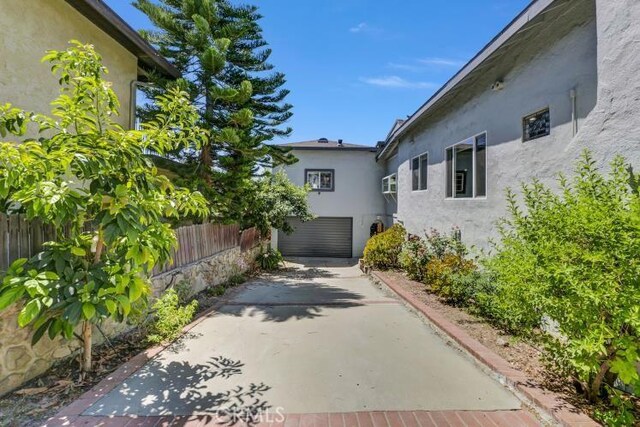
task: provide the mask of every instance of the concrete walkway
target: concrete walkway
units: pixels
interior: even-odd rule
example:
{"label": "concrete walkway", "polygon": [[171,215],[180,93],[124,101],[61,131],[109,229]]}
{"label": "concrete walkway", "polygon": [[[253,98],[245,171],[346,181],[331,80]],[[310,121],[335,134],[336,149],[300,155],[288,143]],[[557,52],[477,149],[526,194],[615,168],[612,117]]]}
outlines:
{"label": "concrete walkway", "polygon": [[[489,425],[536,425],[532,417],[520,410],[521,402],[506,389],[479,369],[472,361],[448,345],[426,324],[392,296],[374,286],[351,261],[306,259],[290,262],[285,272],[253,281],[229,298],[225,305],[197,325],[183,338],[160,353],[103,397],[81,412],[86,417],[146,417],[150,420],[183,419],[194,416],[201,421],[227,416],[231,419],[245,420],[258,413],[269,413],[275,422],[280,414],[341,414],[342,425],[347,425],[345,416],[356,413],[390,411],[404,420],[397,425],[408,426],[404,418],[434,420],[434,414],[442,414],[443,423],[418,422],[414,425],[485,425],[479,417],[497,417]],[[451,420],[472,419],[456,424]],[[387,425],[394,425],[387,415]]]}

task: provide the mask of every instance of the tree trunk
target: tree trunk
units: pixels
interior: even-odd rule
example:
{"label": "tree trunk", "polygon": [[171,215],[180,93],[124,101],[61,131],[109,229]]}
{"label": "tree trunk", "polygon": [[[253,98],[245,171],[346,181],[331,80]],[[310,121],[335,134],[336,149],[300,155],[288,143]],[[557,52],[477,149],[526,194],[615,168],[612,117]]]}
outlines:
{"label": "tree trunk", "polygon": [[590,385],[589,394],[588,398],[593,404],[599,400],[601,388],[606,375],[609,371],[610,367],[609,359],[601,365],[599,370],[597,374]]}
{"label": "tree trunk", "polygon": [[[212,140],[208,140],[201,148],[200,157],[201,172],[207,184],[212,184],[211,175],[211,171],[214,161],[212,147]],[[211,77],[207,75],[204,80],[205,94],[205,112],[204,117],[207,129],[212,126],[215,111],[214,108],[214,103],[207,85],[211,81]]]}
{"label": "tree trunk", "polygon": [[[92,326],[91,322],[85,320],[82,324],[82,329],[83,349],[81,369],[82,374],[85,375],[92,371]],[[104,242],[102,239],[102,230],[98,229],[97,233],[98,239],[95,250],[94,259],[94,265],[100,262],[104,246]]]}
{"label": "tree trunk", "polygon": [[92,324],[88,321],[84,321],[82,328],[83,347],[82,362],[82,368],[81,370],[84,375],[92,371]]}

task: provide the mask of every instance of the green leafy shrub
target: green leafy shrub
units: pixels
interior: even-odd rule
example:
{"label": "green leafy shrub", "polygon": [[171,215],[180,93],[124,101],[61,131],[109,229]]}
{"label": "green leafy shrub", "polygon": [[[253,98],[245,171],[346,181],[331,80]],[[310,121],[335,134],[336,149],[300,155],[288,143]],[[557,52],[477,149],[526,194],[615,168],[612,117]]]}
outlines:
{"label": "green leafy shrub", "polygon": [[612,387],[607,386],[608,401],[606,406],[599,408],[594,411],[594,419],[609,427],[618,427],[637,426],[636,422],[636,417],[633,413],[638,411],[629,395],[627,396]]}
{"label": "green leafy shrub", "polygon": [[399,224],[395,224],[387,230],[382,233],[376,235],[369,239],[364,250],[364,261],[367,266],[378,269],[383,270],[395,269],[400,267],[399,261],[399,257],[406,235],[405,228]]}
{"label": "green leafy shrub", "polygon": [[431,291],[442,297],[446,300],[455,301],[453,288],[453,275],[463,276],[468,275],[476,269],[475,263],[460,256],[452,253],[446,253],[441,257],[433,257],[426,265],[424,276],[424,281]]}
{"label": "green leafy shrub", "polygon": [[600,174],[590,153],[585,152],[577,165],[575,177],[571,181],[561,176],[559,182],[561,191],[557,193],[538,182],[523,186],[522,209],[512,191],[508,193],[509,217],[500,226],[502,241],[496,248],[497,252],[489,264],[498,281],[496,300],[501,308],[519,311],[526,322],[537,321],[544,315],[555,321],[559,333],[547,337],[546,345],[556,367],[572,374],[583,386],[586,396],[593,402],[603,395],[605,379],[609,384],[616,378],[638,390],[640,385],[637,365],[640,361],[640,214],[640,196],[638,192],[638,177],[631,176],[623,158],[617,157],[611,164],[611,172],[607,177]]}
{"label": "green leafy shrub", "polygon": [[184,327],[190,323],[198,307],[198,302],[194,300],[186,305],[180,305],[178,292],[174,288],[170,288],[156,301],[152,307],[154,314],[154,319],[149,328],[147,338],[149,342],[159,344],[173,341],[179,337]]}
{"label": "green leafy shrub", "polygon": [[407,240],[403,243],[401,251],[399,255],[398,260],[400,267],[412,280],[421,281],[423,280],[426,266],[433,254],[424,240],[416,236],[409,236]]}
{"label": "green leafy shrub", "polygon": [[262,270],[271,271],[276,270],[280,267],[284,260],[282,254],[277,250],[270,247],[265,251],[263,249],[258,255],[256,261],[258,265]]}
{"label": "green leafy shrub", "polygon": [[472,307],[474,312],[481,315],[486,316],[490,314],[488,310],[491,305],[487,306],[495,292],[495,282],[493,277],[489,274],[474,267],[468,271],[459,271],[450,274],[448,278],[449,283],[442,295],[451,304],[467,307]]}
{"label": "green leafy shrub", "polygon": [[193,288],[191,284],[188,280],[184,279],[174,285],[173,288],[176,292],[178,296],[178,300],[180,305],[184,305],[191,301],[193,292]]}
{"label": "green leafy shrub", "polygon": [[452,254],[462,259],[468,255],[468,251],[460,237],[460,230],[454,226],[449,234],[445,234],[435,229],[431,229],[431,231],[425,235],[425,242],[432,256],[442,259],[448,254]]}
{"label": "green leafy shrub", "polygon": [[454,228],[448,235],[433,229],[422,238],[412,236],[403,244],[399,259],[400,265],[410,278],[421,281],[427,285],[430,291],[436,293],[452,303],[462,303],[462,294],[456,295],[464,291],[461,288],[452,289],[454,276],[458,281],[455,285],[460,285],[466,276],[477,269],[472,261],[466,259],[467,251],[459,236],[459,231]]}
{"label": "green leafy shrub", "polygon": [[220,285],[212,286],[208,287],[205,292],[208,296],[215,297],[219,297],[225,294],[227,287],[223,284],[218,284]]}
{"label": "green leafy shrub", "polygon": [[228,288],[237,286],[243,283],[247,280],[246,276],[243,274],[235,274],[229,278],[225,285]]}

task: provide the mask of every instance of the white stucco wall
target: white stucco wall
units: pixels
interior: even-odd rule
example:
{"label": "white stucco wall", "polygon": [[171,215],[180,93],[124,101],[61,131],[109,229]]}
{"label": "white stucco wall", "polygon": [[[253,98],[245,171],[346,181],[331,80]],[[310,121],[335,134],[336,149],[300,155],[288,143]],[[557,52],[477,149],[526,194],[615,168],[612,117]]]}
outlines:
{"label": "white stucco wall", "polygon": [[62,50],[67,48],[69,40],[75,39],[83,43],[93,44],[110,72],[106,78],[112,82],[121,104],[120,117],[116,120],[125,127],[129,126],[130,81],[137,79],[137,58],[117,42],[62,0],[3,0],[0,15],[0,103],[10,103],[25,110],[41,113],[50,113],[50,102],[57,97],[59,90],[58,80],[50,73],[50,64],[40,62],[47,50]]}
{"label": "white stucco wall", "polygon": [[[399,181],[397,215],[410,232],[419,234],[431,228],[446,230],[458,225],[465,243],[484,248],[489,247],[489,239],[496,236],[496,221],[506,214],[505,192],[507,188],[518,189],[519,183],[536,178],[553,185],[558,172],[570,173],[583,148],[589,148],[604,167],[615,154],[622,154],[638,168],[640,160],[640,97],[638,70],[640,66],[639,26],[632,24],[640,19],[640,3],[631,0],[610,2],[598,0],[598,24],[595,19],[595,2],[591,0],[578,0],[580,17],[564,17],[553,24],[540,26],[535,35],[530,35],[525,46],[513,48],[499,60],[510,68],[488,67],[476,86],[476,93],[462,95],[462,102],[451,101],[449,106],[422,120],[419,126],[398,147],[398,157],[385,162],[387,174],[397,171]],[[445,199],[445,148],[486,130],[488,137],[487,162],[488,166],[487,197],[476,199]],[[522,143],[522,117],[546,107],[551,109],[552,135]],[[425,151],[429,153],[428,190],[423,192],[411,192],[410,158]],[[574,138],[571,118],[571,88],[576,90],[579,131]],[[491,78],[503,77],[506,87],[501,91],[490,90]],[[387,214],[393,214],[393,204],[387,204]]]}
{"label": "white stucco wall", "polygon": [[597,104],[583,125],[577,143],[587,145],[596,153],[596,159],[602,164],[606,164],[617,154],[622,154],[630,161],[637,174],[640,170],[640,0],[596,0],[597,16],[597,47],[598,89]]}
{"label": "white stucco wall", "polygon": [[[385,210],[384,201],[381,195],[381,180],[383,176],[383,167],[375,162],[375,153],[367,151],[335,150],[294,150],[293,154],[300,160],[295,164],[284,168],[291,181],[297,185],[303,186],[305,182],[305,169],[335,169],[335,192],[310,192],[309,197],[310,205],[314,214],[319,217],[353,217],[353,257],[360,257],[369,236],[371,224],[376,221],[377,217],[383,217]],[[277,233],[273,233],[274,240],[272,244],[277,247]]]}

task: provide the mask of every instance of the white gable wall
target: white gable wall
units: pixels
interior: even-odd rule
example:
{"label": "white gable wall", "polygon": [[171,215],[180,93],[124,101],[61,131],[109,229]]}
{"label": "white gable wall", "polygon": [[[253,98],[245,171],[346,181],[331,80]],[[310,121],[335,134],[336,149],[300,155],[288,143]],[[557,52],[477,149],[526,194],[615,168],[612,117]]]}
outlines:
{"label": "white gable wall", "polygon": [[[292,182],[301,186],[305,184],[305,169],[331,169],[335,170],[334,177],[335,192],[311,192],[308,197],[313,213],[319,217],[353,217],[353,257],[360,257],[370,233],[370,227],[377,217],[383,217],[385,208],[381,192],[381,180],[383,176],[383,167],[375,162],[375,152],[363,151],[328,149],[326,150],[294,150],[293,154],[299,159],[298,163],[283,168]],[[277,247],[277,233],[273,233],[273,245]]]}

